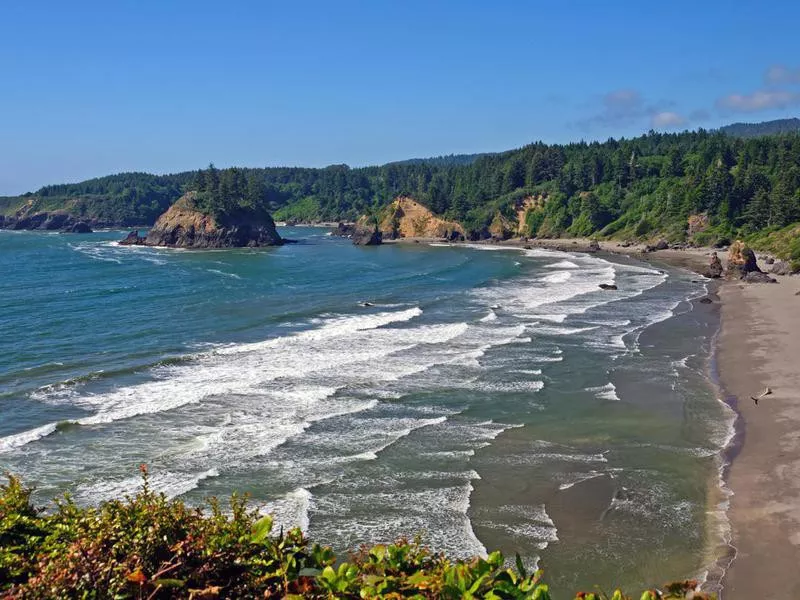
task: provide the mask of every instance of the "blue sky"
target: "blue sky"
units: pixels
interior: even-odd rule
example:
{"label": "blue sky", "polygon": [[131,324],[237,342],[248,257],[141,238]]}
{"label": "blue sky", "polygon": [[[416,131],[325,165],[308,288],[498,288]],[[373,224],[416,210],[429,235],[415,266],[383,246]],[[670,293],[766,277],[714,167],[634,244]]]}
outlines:
{"label": "blue sky", "polygon": [[650,129],[675,130],[800,115],[800,2],[704,2],[492,1],[241,1],[221,2],[152,0],[18,2],[3,2],[0,38],[0,194],[18,194],[44,185],[125,171],[173,172],[201,167],[212,161],[219,166],[377,164],[406,158],[510,149],[534,141],[559,142],[636,135]]}

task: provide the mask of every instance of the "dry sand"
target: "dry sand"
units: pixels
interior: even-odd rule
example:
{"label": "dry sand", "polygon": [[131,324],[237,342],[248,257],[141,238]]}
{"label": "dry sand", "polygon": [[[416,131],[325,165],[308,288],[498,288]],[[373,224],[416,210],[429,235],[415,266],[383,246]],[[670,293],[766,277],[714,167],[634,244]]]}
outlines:
{"label": "dry sand", "polygon": [[[725,392],[736,401],[743,423],[743,435],[739,441],[740,449],[730,468],[728,484],[734,494],[729,512],[736,556],[723,582],[725,600],[758,598],[766,600],[800,598],[800,294],[800,277],[779,277],[779,284],[744,285],[732,282],[721,286],[719,293],[722,303],[722,328],[718,349],[718,369]],[[749,396],[756,396],[768,385],[773,393],[754,404]]]}

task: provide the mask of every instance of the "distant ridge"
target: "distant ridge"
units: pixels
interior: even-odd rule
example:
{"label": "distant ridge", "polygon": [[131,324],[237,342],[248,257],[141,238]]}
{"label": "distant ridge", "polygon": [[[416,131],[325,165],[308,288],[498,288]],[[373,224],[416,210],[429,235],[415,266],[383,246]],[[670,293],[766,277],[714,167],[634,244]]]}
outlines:
{"label": "distant ridge", "polygon": [[427,158],[415,158],[392,162],[386,164],[393,165],[425,165],[437,167],[444,167],[468,165],[472,164],[481,157],[493,155],[497,153],[477,153],[475,154],[453,154]]}
{"label": "distant ridge", "polygon": [[800,132],[800,118],[789,118],[755,123],[735,123],[718,128],[719,131],[731,136],[744,138],[748,138],[787,133]]}

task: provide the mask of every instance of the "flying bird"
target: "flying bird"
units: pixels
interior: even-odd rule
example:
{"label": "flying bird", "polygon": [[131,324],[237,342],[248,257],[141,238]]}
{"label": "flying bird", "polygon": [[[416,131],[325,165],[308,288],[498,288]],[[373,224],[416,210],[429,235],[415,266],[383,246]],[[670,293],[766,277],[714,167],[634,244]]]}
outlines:
{"label": "flying bird", "polygon": [[771,388],[767,387],[766,387],[764,391],[758,396],[757,397],[751,396],[751,398],[754,402],[755,405],[758,405],[758,400],[768,395],[772,394],[772,392]]}

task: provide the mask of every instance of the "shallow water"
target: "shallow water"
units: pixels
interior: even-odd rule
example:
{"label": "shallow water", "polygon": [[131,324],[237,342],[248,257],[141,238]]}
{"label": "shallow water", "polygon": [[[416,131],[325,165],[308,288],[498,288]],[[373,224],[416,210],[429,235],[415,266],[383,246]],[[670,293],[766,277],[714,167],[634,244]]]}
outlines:
{"label": "shallow water", "polygon": [[[715,314],[686,300],[704,293],[703,285],[678,271],[661,271],[637,261],[536,250],[497,250],[492,247],[401,245],[358,248],[319,229],[299,228],[281,232],[302,243],[263,250],[181,251],[113,245],[122,231],[79,236],[0,232],[0,465],[36,484],[41,501],[69,489],[80,502],[93,503],[136,489],[139,463],[151,465],[153,487],[195,503],[210,495],[248,492],[286,525],[298,524],[337,549],[419,533],[434,547],[462,557],[496,548],[546,567],[549,581],[566,586],[662,584],[662,579],[698,574],[708,559],[708,483],[717,471],[719,449],[728,435],[728,421],[705,377],[705,364],[717,324]],[[598,284],[614,282],[619,291],[600,291]]]}

